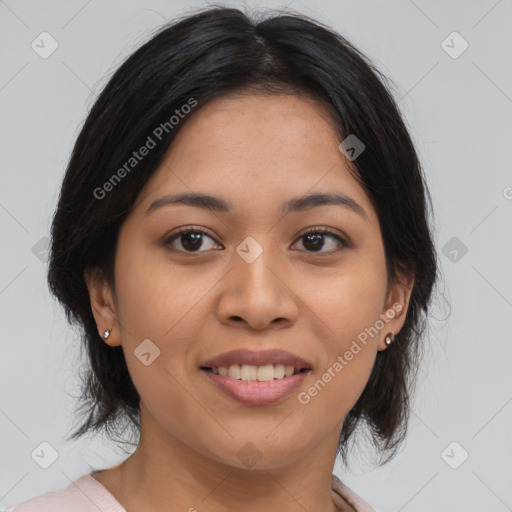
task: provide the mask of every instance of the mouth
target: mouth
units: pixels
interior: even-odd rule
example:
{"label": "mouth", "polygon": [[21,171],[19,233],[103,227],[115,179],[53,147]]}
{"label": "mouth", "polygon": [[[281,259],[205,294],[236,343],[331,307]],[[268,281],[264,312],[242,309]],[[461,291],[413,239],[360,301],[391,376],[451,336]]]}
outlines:
{"label": "mouth", "polygon": [[213,374],[231,378],[232,379],[250,382],[267,382],[284,379],[300,373],[308,372],[312,369],[308,367],[295,367],[291,365],[279,364],[257,365],[237,364],[233,364],[228,366],[209,367],[203,366],[200,369]]}
{"label": "mouth", "polygon": [[227,397],[245,405],[265,405],[281,401],[290,396],[292,392],[304,382],[312,372],[313,366],[310,362],[299,356],[280,349],[254,350],[240,349],[224,353],[202,362],[199,367],[200,373],[207,378],[207,382]]}
{"label": "mouth", "polygon": [[[244,405],[257,406],[263,406],[273,404],[280,402],[291,396],[293,391],[299,387],[311,373],[310,368],[296,369],[297,371],[292,367],[293,373],[288,369],[289,375],[280,376],[283,370],[278,367],[276,372],[279,376],[271,375],[270,369],[262,369],[263,367],[259,367],[257,371],[267,372],[263,376],[264,380],[258,380],[258,373],[254,379],[254,369],[250,368],[243,370],[243,367],[248,365],[242,365],[240,369],[240,374],[234,373],[234,378],[227,375],[220,375],[221,367],[219,369],[219,373],[213,373],[215,368],[201,367],[201,372],[210,384],[213,384],[214,388],[228,398]],[[233,365],[228,368],[228,371],[237,372],[236,368],[231,371]]]}

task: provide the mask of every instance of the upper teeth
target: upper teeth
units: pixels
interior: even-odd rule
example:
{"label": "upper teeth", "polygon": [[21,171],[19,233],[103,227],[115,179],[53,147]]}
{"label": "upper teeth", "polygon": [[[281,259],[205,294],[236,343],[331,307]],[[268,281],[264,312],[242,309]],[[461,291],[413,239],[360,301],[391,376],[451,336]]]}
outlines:
{"label": "upper teeth", "polygon": [[235,379],[246,381],[271,381],[274,379],[281,379],[285,377],[288,377],[294,374],[294,366],[279,364],[274,365],[272,364],[262,366],[234,364],[228,367],[224,366],[212,368],[212,372],[219,375],[228,376]]}

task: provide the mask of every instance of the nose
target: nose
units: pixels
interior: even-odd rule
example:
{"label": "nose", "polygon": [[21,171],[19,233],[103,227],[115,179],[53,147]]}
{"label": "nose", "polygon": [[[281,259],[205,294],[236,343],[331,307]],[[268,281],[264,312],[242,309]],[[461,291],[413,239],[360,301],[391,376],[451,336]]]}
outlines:
{"label": "nose", "polygon": [[278,264],[277,259],[271,250],[265,250],[255,261],[248,263],[235,252],[234,257],[234,266],[223,281],[217,306],[217,314],[220,321],[225,324],[238,324],[242,323],[249,328],[255,330],[263,330],[267,328],[280,328],[289,327],[297,321],[299,310],[298,290],[293,290],[293,286],[286,282],[287,273],[283,268],[283,263]]}

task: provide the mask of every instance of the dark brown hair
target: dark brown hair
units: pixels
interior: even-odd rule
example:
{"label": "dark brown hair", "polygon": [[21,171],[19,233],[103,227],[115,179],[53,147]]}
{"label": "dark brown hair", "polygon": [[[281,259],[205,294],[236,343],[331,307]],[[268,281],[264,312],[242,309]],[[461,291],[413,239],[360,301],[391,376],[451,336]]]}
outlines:
{"label": "dark brown hair", "polygon": [[158,167],[171,142],[187,119],[163,132],[161,142],[120,181],[98,192],[126,162],[134,150],[141,147],[155,128],[165,122],[193,97],[200,107],[215,98],[235,92],[276,92],[307,94],[327,106],[342,139],[354,133],[366,148],[353,163],[359,181],[376,209],[383,238],[389,285],[404,271],[415,278],[405,324],[390,348],[379,353],[365,390],[345,418],[338,449],[346,462],[349,441],[360,425],[365,426],[382,459],[389,460],[405,436],[410,405],[410,394],[420,356],[429,305],[438,270],[428,217],[431,202],[415,148],[388,87],[387,80],[366,57],[338,33],[303,15],[287,12],[256,20],[237,9],[214,6],[160,28],[118,68],[94,103],[77,138],[62,185],[52,227],[48,282],[53,295],[63,304],[68,321],[78,324],[91,367],[85,370],[80,407],[86,418],[71,438],[104,429],[110,438],[123,435],[122,428],[140,431],[139,397],[128,371],[121,346],[110,347],[99,337],[84,277],[85,269],[99,268],[113,284],[113,266],[119,229],[135,202],[139,192]]}

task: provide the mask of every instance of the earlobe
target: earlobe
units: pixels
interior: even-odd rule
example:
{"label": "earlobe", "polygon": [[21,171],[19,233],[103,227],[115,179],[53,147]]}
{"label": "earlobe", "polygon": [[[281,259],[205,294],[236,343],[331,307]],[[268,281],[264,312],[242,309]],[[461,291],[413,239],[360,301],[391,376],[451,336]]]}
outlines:
{"label": "earlobe", "polygon": [[84,277],[89,293],[92,312],[94,316],[98,330],[99,335],[109,346],[117,346],[121,344],[119,336],[115,334],[117,322],[117,314],[110,285],[105,277],[99,269],[86,269],[84,272]]}
{"label": "earlobe", "polygon": [[393,332],[389,332],[386,336],[385,339],[385,343],[387,346],[391,345],[391,344],[394,340],[394,339],[395,336]]}
{"label": "earlobe", "polygon": [[382,338],[379,342],[378,351],[387,350],[393,343],[396,337],[404,325],[408,309],[414,283],[414,276],[406,276],[402,275],[400,280],[393,285],[389,291],[383,315],[387,320],[386,324],[383,329],[381,334]]}

